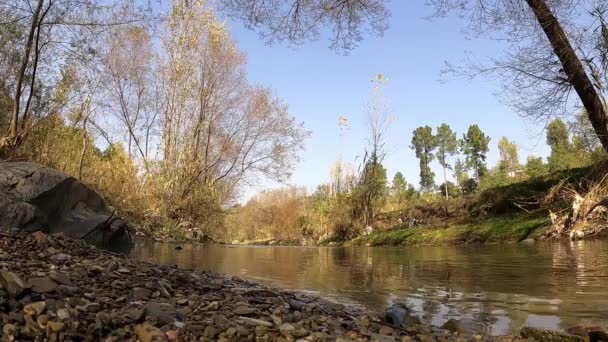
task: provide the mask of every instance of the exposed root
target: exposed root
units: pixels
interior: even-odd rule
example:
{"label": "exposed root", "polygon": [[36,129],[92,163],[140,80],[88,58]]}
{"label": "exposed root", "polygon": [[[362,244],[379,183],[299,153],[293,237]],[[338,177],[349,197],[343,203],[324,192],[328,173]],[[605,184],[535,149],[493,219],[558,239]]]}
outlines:
{"label": "exposed root", "polygon": [[555,238],[568,237],[573,240],[582,239],[589,236],[595,235],[602,231],[608,227],[608,222],[606,219],[606,214],[608,207],[608,175],[604,172],[600,179],[597,170],[593,170],[589,178],[584,179],[580,184],[574,184],[568,181],[568,179],[563,180],[551,189],[545,198],[545,204],[562,203],[569,203],[569,208],[556,212],[550,211],[550,216],[553,229],[552,229],[545,234],[546,237]]}

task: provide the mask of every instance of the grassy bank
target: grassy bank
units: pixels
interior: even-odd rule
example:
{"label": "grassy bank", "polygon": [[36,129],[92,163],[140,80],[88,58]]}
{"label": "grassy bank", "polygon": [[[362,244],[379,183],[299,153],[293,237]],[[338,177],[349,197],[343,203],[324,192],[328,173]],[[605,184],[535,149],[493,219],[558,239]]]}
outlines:
{"label": "grassy bank", "polygon": [[421,227],[407,228],[401,225],[390,230],[375,232],[369,235],[359,237],[343,243],[343,245],[361,246],[359,245],[380,246],[424,245],[435,244],[453,244],[503,242],[515,242],[540,236],[549,223],[548,215],[539,212],[527,214],[515,214],[463,222],[456,222],[446,227]]}

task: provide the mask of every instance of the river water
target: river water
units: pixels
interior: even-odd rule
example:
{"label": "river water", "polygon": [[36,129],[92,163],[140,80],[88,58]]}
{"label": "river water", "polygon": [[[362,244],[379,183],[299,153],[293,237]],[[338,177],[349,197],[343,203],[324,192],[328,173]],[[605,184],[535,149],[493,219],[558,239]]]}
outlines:
{"label": "river water", "polygon": [[132,254],[134,258],[240,276],[273,286],[315,293],[341,302],[365,306],[374,310],[382,310],[393,302],[405,302],[423,321],[439,326],[450,318],[463,319],[488,334],[500,335],[516,331],[525,326],[562,330],[575,325],[590,324],[608,328],[608,241],[592,241],[549,243],[491,245],[484,246],[377,247],[326,248],[322,247],[270,247],[203,245],[184,245],[182,250],[175,250],[176,245],[139,241]]}

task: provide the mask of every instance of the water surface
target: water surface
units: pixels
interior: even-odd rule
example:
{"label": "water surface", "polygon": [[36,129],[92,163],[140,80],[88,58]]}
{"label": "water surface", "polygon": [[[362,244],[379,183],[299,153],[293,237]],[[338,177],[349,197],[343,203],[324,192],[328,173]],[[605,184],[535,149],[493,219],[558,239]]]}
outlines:
{"label": "water surface", "polygon": [[466,318],[475,322],[478,328],[490,334],[498,335],[515,331],[526,325],[551,329],[564,329],[579,324],[592,324],[608,328],[608,241],[597,241],[494,245],[471,247],[362,247],[340,248],[306,247],[269,247],[202,245],[184,245],[182,250],[175,250],[176,245],[139,241],[133,252],[133,257],[165,264],[174,264],[184,268],[196,268],[240,276],[274,286],[313,292],[342,302],[363,305],[375,310],[381,310],[393,302],[405,302],[425,321],[438,326],[450,318]]}

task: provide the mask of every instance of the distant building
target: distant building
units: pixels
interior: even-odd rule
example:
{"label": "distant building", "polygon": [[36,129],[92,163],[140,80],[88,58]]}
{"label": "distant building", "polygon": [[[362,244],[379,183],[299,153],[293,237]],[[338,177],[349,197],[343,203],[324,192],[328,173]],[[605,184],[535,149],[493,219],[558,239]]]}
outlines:
{"label": "distant building", "polygon": [[508,177],[511,178],[517,178],[521,177],[525,175],[525,170],[521,169],[516,170],[510,171],[507,174]]}

